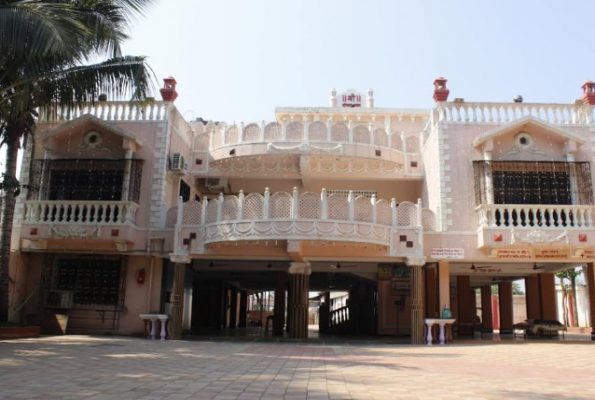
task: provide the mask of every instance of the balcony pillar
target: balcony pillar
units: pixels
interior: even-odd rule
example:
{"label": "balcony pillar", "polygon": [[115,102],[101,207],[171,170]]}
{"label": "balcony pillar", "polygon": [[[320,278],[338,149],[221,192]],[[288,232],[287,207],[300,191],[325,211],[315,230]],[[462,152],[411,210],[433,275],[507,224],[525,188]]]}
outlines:
{"label": "balcony pillar", "polygon": [[526,302],[526,311],[527,319],[540,319],[541,315],[539,301],[540,301],[539,294],[539,281],[537,275],[532,275],[525,278]]}
{"label": "balcony pillar", "polygon": [[239,202],[238,203],[238,213],[237,217],[238,221],[244,220],[243,219],[244,212],[243,214],[245,200],[245,196],[243,190],[240,190],[238,197]]}
{"label": "balcony pillar", "polygon": [[373,193],[371,199],[372,217],[372,223],[377,223],[377,201],[375,193],[374,195]]}
{"label": "balcony pillar", "polygon": [[328,203],[327,192],[325,188],[322,189],[321,198],[321,219],[324,220],[328,219]]}
{"label": "balcony pillar", "polygon": [[470,275],[459,275],[457,278],[457,304],[458,308],[457,319],[459,323],[474,323],[476,314],[475,305],[475,292],[471,289],[470,282]]}
{"label": "balcony pillar", "polygon": [[270,192],[268,186],[266,189],[265,187],[263,206],[263,219],[265,220],[269,219],[270,201]]}
{"label": "balcony pillar", "polygon": [[309,263],[297,262],[292,262],[288,272],[290,275],[290,292],[289,327],[290,337],[297,339],[307,339],[308,335],[308,314],[309,276],[311,273],[311,268]]}
{"label": "balcony pillar", "polygon": [[485,175],[486,193],[486,200],[487,204],[494,204],[494,193],[492,175],[492,168],[491,164],[492,158],[492,151],[484,151],[485,170],[484,171]]}
{"label": "balcony pillar", "polygon": [[304,141],[309,143],[310,142],[309,137],[309,123],[307,115],[305,115],[303,116],[304,134]]}
{"label": "balcony pillar", "polygon": [[425,263],[425,258],[414,258],[406,260],[406,264],[411,270],[411,344],[416,345],[420,345],[424,344],[424,311],[423,276],[423,266]]}
{"label": "balcony pillar", "polygon": [[492,301],[492,289],[490,285],[485,285],[481,287],[481,299],[482,321],[482,331],[485,333],[493,333],[493,324]]}
{"label": "balcony pillar", "polygon": [[294,187],[293,190],[292,199],[291,216],[292,219],[296,219],[299,218],[299,196],[297,187]]}
{"label": "balcony pillar", "polygon": [[498,293],[500,321],[500,325],[499,329],[501,334],[513,334],[513,287],[512,282],[502,282],[498,284]]}
{"label": "balcony pillar", "polygon": [[445,261],[439,261],[438,266],[438,282],[439,288],[438,292],[439,298],[439,308],[441,309],[446,308],[451,309],[450,296],[450,280],[449,265],[449,261],[443,260]]}
{"label": "balcony pillar", "polygon": [[189,260],[175,260],[178,261],[184,261],[182,262],[175,262],[174,269],[173,286],[170,299],[171,307],[171,315],[169,329],[169,337],[173,340],[180,340],[182,335],[183,314],[184,298],[184,292],[185,272],[186,266]]}
{"label": "balcony pillar", "polygon": [[247,289],[242,288],[241,290],[240,288],[239,311],[239,316],[238,327],[241,328],[246,328],[247,326],[248,301],[248,294]]}
{"label": "balcony pillar", "polygon": [[48,164],[51,157],[51,151],[45,149],[44,155],[44,159],[41,174],[41,178],[39,183],[40,185],[39,190],[37,194],[37,200],[45,200],[46,196],[45,192],[46,190],[47,184],[49,180],[47,175],[48,171],[47,171],[49,166]]}
{"label": "balcony pillar", "polygon": [[541,318],[545,319],[556,320],[557,318],[557,305],[554,273],[543,273],[539,274],[539,284],[540,302]]}
{"label": "balcony pillar", "polygon": [[285,324],[285,310],[286,306],[285,302],[286,290],[286,271],[278,271],[276,274],[276,284],[275,288],[274,309],[273,331],[274,335],[283,335],[283,332]]}
{"label": "balcony pillar", "polygon": [[217,222],[221,222],[222,216],[223,205],[224,201],[224,197],[223,193],[220,193],[218,197],[217,212]]}
{"label": "balcony pillar", "polygon": [[587,284],[588,292],[588,301],[590,313],[591,339],[591,340],[595,341],[595,263],[588,263],[584,269],[585,279]]}
{"label": "balcony pillar", "polygon": [[438,318],[440,309],[439,308],[437,286],[437,268],[432,267],[425,270],[425,314],[426,318]]}
{"label": "balcony pillar", "polygon": [[123,175],[122,190],[121,197],[121,201],[129,201],[129,190],[130,186],[131,172],[132,158],[134,154],[132,150],[128,149],[125,153],[125,161]]}
{"label": "balcony pillar", "polygon": [[349,191],[348,196],[348,215],[349,221],[354,221],[355,217],[355,213],[354,200],[353,191]]}

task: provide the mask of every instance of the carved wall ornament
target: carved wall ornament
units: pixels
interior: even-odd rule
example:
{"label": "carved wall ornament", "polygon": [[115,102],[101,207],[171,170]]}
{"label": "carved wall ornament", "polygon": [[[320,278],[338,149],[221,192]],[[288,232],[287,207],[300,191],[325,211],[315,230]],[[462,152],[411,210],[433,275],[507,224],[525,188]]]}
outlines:
{"label": "carved wall ornament", "polygon": [[97,131],[92,130],[87,133],[83,138],[82,143],[78,146],[81,150],[90,148],[104,151],[111,152],[111,149],[103,145],[103,138],[101,134]]}
{"label": "carved wall ornament", "polygon": [[507,154],[511,155],[513,154],[517,154],[521,152],[527,152],[531,154],[540,155],[545,155],[545,153],[534,146],[534,141],[531,135],[525,132],[521,132],[516,135],[514,139],[514,143],[513,147],[509,150]]}
{"label": "carved wall ornament", "polygon": [[102,234],[99,226],[63,225],[52,225],[50,229],[52,236],[58,236],[64,238],[77,238],[98,237]]}
{"label": "carved wall ornament", "polygon": [[303,143],[296,145],[288,146],[284,146],[278,145],[271,143],[267,143],[267,153],[273,153],[296,152],[296,151],[303,152],[311,152],[309,151],[322,152],[332,154],[343,154],[343,148],[342,144],[338,144],[334,146],[330,147],[313,146],[313,145],[307,143]]}
{"label": "carved wall ornament", "polygon": [[570,244],[569,243],[569,238],[567,230],[565,230],[559,235],[554,237],[545,232],[541,230],[534,230],[530,232],[524,237],[523,237],[513,229],[511,231],[511,244],[523,243],[528,244],[551,244],[555,242],[561,242],[566,245]]}

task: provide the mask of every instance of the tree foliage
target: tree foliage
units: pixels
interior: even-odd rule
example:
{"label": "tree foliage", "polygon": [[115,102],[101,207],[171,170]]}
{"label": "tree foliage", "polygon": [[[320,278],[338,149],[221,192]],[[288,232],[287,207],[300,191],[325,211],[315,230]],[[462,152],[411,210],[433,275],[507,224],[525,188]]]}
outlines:
{"label": "tree foliage", "polygon": [[[39,109],[50,108],[56,104],[72,108],[95,101],[99,94],[105,94],[113,99],[128,98],[139,101],[149,96],[153,86],[152,74],[143,57],[123,56],[121,50],[121,42],[127,38],[126,29],[132,19],[140,15],[154,0],[0,0],[0,145],[6,145],[6,160],[2,186],[12,196],[5,196],[2,203],[0,238],[0,322],[7,319],[8,299],[8,268],[11,243],[12,220],[14,215],[15,197],[20,191],[20,184],[16,180],[17,156],[23,137],[34,134]],[[106,61],[88,65],[88,60],[107,57]]]}

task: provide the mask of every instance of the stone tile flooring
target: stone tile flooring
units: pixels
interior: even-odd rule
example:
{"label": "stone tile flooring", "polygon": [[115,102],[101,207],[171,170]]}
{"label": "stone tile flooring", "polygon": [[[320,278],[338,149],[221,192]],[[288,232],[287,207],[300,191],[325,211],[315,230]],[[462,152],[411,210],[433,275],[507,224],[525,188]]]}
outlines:
{"label": "stone tile flooring", "polygon": [[251,400],[335,400],[358,399],[392,400],[521,399],[528,400],[545,399],[595,400],[595,341],[523,341],[458,343],[442,346],[419,346],[358,342],[335,344],[277,342],[203,341],[151,341],[137,338],[86,336],[61,336],[0,342],[0,400],[28,399],[73,400],[180,400],[184,399]]}

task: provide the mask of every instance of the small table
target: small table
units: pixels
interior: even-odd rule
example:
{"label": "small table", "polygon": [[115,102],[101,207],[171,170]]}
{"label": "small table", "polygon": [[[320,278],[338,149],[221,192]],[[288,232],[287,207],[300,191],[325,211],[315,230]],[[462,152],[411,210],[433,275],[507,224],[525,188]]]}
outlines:
{"label": "small table", "polygon": [[155,340],[157,335],[157,329],[158,321],[161,325],[160,336],[160,340],[165,340],[167,336],[166,324],[169,318],[168,314],[139,314],[139,317],[143,320],[145,324],[145,329],[147,333],[148,331],[147,339]]}
{"label": "small table", "polygon": [[451,326],[455,321],[455,319],[430,318],[429,319],[425,319],[425,323],[427,327],[427,331],[426,340],[427,345],[432,345],[433,340],[432,333],[432,327],[435,323],[439,325],[439,344],[444,345],[446,341],[445,338],[445,326],[450,324]]}

